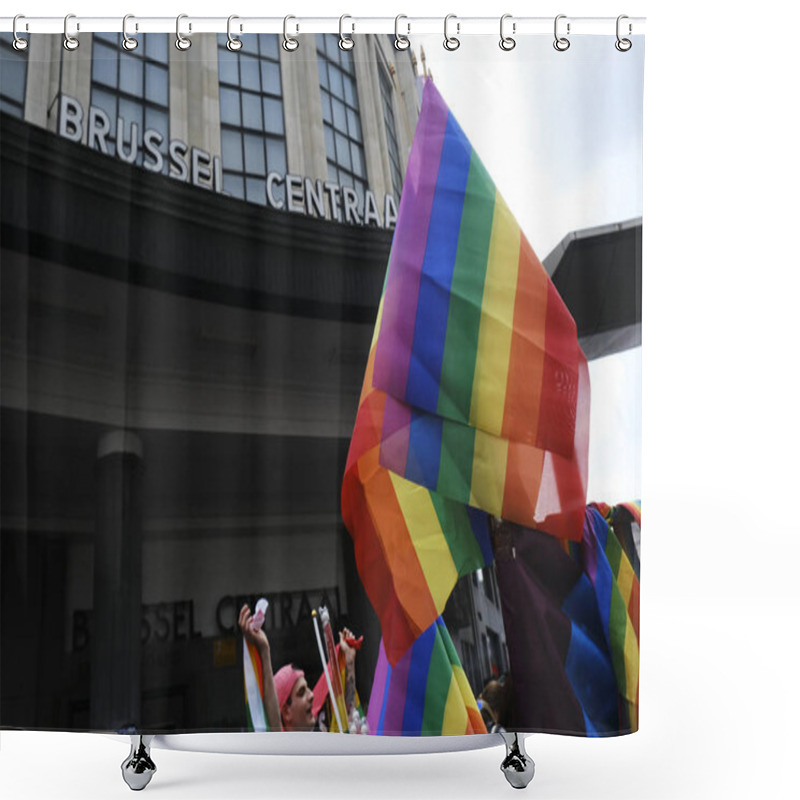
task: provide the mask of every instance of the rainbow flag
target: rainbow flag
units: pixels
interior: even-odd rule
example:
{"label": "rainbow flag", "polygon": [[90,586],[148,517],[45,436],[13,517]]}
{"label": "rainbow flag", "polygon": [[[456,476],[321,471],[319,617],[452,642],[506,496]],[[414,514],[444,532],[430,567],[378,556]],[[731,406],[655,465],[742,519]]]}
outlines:
{"label": "rainbow flag", "polygon": [[269,730],[265,714],[263,699],[262,666],[260,657],[255,647],[243,638],[243,670],[248,731],[264,732]]}
{"label": "rainbow flag", "polygon": [[601,736],[628,733],[638,730],[639,620],[639,576],[623,544],[631,521],[640,522],[639,504],[627,504],[613,508],[600,504],[587,506],[582,541],[562,543],[547,534],[503,522],[495,534],[497,579],[500,590],[513,684],[513,726],[515,730],[569,733],[591,736]]}
{"label": "rainbow flag", "polygon": [[492,562],[488,531],[488,514],[547,531],[554,536],[580,540],[583,522],[588,447],[589,391],[587,362],[578,344],[575,323],[475,152],[431,81],[427,81],[403,191],[387,274],[375,328],[342,487],[342,514],[353,539],[360,578],[381,621],[386,656],[393,665],[441,613],[458,577]]}
{"label": "rainbow flag", "polygon": [[394,667],[390,665],[382,641],[367,716],[370,732],[380,735],[460,735],[486,732],[486,728],[446,626],[440,617],[419,638]]}
{"label": "rainbow flag", "polygon": [[[313,689],[313,700],[312,711],[315,717],[319,717],[321,711],[325,708],[325,717],[328,732],[338,732],[339,728],[329,695],[325,673],[323,671]],[[346,660],[339,644],[336,644],[335,649],[339,675],[342,687],[346,687]],[[360,718],[364,719],[366,715],[359,695],[356,690],[354,706]]]}
{"label": "rainbow flag", "polygon": [[595,503],[587,507],[583,542],[579,547],[573,547],[573,555],[578,557],[594,589],[605,641],[609,649],[620,700],[619,714],[622,726],[635,731],[638,727],[639,619],[640,586],[637,557],[635,568],[623,545],[623,539],[616,531],[621,527],[620,512],[627,512],[637,524],[641,525],[641,510],[639,502],[613,508]]}

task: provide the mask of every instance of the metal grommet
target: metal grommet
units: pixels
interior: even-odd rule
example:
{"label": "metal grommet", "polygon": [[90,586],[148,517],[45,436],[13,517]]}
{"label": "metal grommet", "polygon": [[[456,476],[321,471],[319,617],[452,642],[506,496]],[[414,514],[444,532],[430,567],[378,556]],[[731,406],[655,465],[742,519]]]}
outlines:
{"label": "metal grommet", "polygon": [[[138,46],[138,40],[127,35],[127,21],[135,16],[131,14],[128,14],[123,17],[122,28],[122,34],[123,38],[121,44],[122,48],[128,51],[134,51]],[[138,30],[138,24],[135,25],[137,32]]]}
{"label": "metal grommet", "polygon": [[[631,49],[632,43],[630,39],[625,38],[621,38],[620,31],[620,24],[623,19],[628,19],[628,15],[621,15],[617,18],[616,25],[616,38],[617,40],[615,44],[616,49],[621,52],[626,52]],[[628,33],[632,34],[632,27],[630,23],[628,25]]]}
{"label": "metal grommet", "polygon": [[[68,24],[70,19],[74,19],[77,15],[73,14],[67,14],[64,23],[64,36],[63,47],[68,51],[75,51],[79,46],[79,42],[77,38],[70,35],[68,31]],[[76,23],[76,31],[79,30],[79,23]]]}
{"label": "metal grommet", "polygon": [[[288,15],[284,19],[282,47],[288,52],[294,52],[299,46],[299,40],[288,35],[288,21],[296,19],[294,16]],[[296,32],[299,32],[299,26],[296,26]]]}
{"label": "metal grommet", "polygon": [[[444,38],[443,47],[449,51],[456,51],[460,46],[460,41],[457,37],[448,35],[448,28],[449,20],[457,18],[455,14],[448,14],[444,20]],[[460,22],[456,22],[456,33],[460,33]]]}
{"label": "metal grommet", "polygon": [[402,36],[399,32],[399,21],[402,19],[407,19],[407,15],[398,15],[395,19],[395,36],[394,47],[399,51],[407,50],[410,46],[410,41],[408,37],[410,33],[410,23],[407,23],[407,34]]}
{"label": "metal grommet", "polygon": [[[570,42],[567,38],[559,36],[558,25],[560,19],[566,19],[566,15],[560,14],[555,17],[554,26],[554,34],[555,40],[553,44],[554,48],[560,52],[566,51],[570,46]],[[570,24],[568,21],[566,28],[567,36],[570,32]]]}
{"label": "metal grommet", "polygon": [[[349,51],[353,49],[354,45],[354,40],[349,36],[344,36],[343,29],[343,24],[345,19],[352,19],[351,15],[345,14],[340,17],[339,24],[339,40],[338,44],[340,49],[344,51]],[[351,35],[354,31],[355,27],[352,23],[351,30]]]}
{"label": "metal grommet", "polygon": [[[191,40],[183,35],[180,30],[180,24],[182,19],[188,18],[188,14],[179,14],[176,20],[176,36],[175,47],[181,51],[185,51],[189,49],[192,43]],[[191,22],[189,25],[189,30],[191,33]]]}
{"label": "metal grommet", "polygon": [[[17,23],[19,19],[25,19],[24,15],[18,14],[13,19],[12,29],[13,33],[13,45],[14,49],[20,52],[26,50],[29,45],[29,41],[20,37],[17,31]],[[27,22],[26,24],[26,31],[27,29]]]}
{"label": "metal grommet", "polygon": [[[513,18],[511,14],[503,14],[500,20],[500,38],[499,47],[506,52],[513,50],[516,46],[516,42],[514,38],[505,35],[504,28],[505,20]],[[516,23],[512,23],[512,33],[516,33]]]}
{"label": "metal grommet", "polygon": [[[233,36],[231,30],[231,24],[234,19],[239,19],[239,17],[235,15],[231,15],[228,19],[227,26],[227,34],[228,40],[226,44],[227,49],[232,52],[237,52],[242,49],[243,44],[240,38]],[[241,25],[240,30],[241,32]]]}

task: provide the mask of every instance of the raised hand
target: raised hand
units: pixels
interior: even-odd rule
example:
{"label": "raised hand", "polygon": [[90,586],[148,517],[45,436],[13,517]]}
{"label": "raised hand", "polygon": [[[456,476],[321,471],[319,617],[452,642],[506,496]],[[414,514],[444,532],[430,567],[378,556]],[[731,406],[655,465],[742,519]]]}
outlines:
{"label": "raised hand", "polygon": [[251,626],[253,615],[248,605],[246,603],[240,611],[238,622],[239,627],[247,641],[254,645],[260,652],[269,652],[269,641],[262,627],[259,631],[254,631]]}

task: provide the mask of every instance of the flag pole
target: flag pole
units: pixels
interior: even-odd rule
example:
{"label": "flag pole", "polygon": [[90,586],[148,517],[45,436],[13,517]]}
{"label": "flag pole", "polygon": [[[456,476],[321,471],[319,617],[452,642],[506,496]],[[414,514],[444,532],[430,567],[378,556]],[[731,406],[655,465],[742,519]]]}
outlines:
{"label": "flag pole", "polygon": [[327,668],[327,664],[324,653],[321,637],[319,630],[319,623],[316,609],[312,609],[312,617],[314,625],[314,629],[323,670],[328,688],[329,696],[331,704],[340,732],[344,732],[341,719],[339,717],[339,712],[334,695],[330,676]]}

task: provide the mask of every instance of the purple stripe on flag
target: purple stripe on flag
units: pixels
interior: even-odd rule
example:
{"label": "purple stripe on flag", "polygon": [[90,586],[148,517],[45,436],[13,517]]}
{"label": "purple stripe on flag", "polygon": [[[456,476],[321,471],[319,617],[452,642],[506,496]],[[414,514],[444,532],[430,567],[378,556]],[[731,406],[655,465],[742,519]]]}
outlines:
{"label": "purple stripe on flag", "polygon": [[377,734],[382,733],[383,721],[383,711],[385,703],[385,695],[388,688],[388,681],[390,670],[383,643],[381,638],[379,649],[378,661],[376,666],[367,714],[367,720],[370,732]]}
{"label": "purple stripe on flag", "polygon": [[400,475],[405,475],[409,444],[410,430],[412,415],[411,407],[387,395],[384,412],[380,458],[380,465]]}
{"label": "purple stripe on flag", "polygon": [[423,94],[423,103],[407,168],[384,293],[383,313],[375,357],[373,385],[394,397],[405,398],[414,332],[421,271],[426,249],[428,230],[449,111],[435,87],[429,81]]}
{"label": "purple stripe on flag", "polygon": [[584,531],[583,540],[584,546],[582,555],[583,557],[583,568],[589,577],[593,585],[596,585],[597,579],[598,549],[598,542],[596,530],[592,524],[593,519],[592,515],[588,513],[588,508],[584,520]]}
{"label": "purple stripe on flag", "polygon": [[409,671],[411,660],[410,651],[407,651],[391,672],[388,696],[385,702],[385,712],[383,724],[383,734],[388,735],[403,735],[403,722]]}

